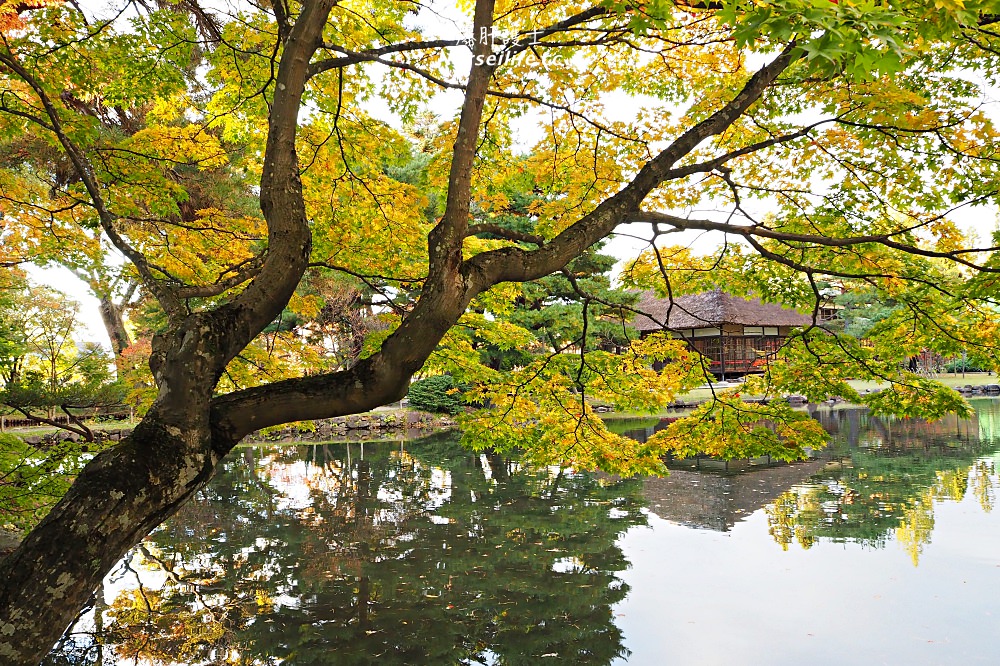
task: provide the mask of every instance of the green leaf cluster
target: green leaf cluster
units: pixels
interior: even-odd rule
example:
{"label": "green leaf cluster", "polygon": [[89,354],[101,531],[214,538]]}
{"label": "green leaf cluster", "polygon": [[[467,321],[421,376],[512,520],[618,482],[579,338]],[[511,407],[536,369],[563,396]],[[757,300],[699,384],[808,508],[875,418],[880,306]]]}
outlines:
{"label": "green leaf cluster", "polygon": [[728,391],[697,407],[690,415],[678,419],[649,438],[649,445],[658,447],[663,453],[683,458],[704,454],[727,460],[766,457],[777,460],[791,461],[805,458],[810,450],[821,449],[828,443],[828,435],[819,423],[806,413],[793,409],[784,401],[774,401],[767,403],[743,402],[738,392]]}
{"label": "green leaf cluster", "polygon": [[43,448],[27,444],[21,438],[9,433],[0,433],[0,524],[13,524],[17,529],[27,530],[34,526],[68,490],[74,477],[93,454],[92,446],[68,441],[59,442]]}

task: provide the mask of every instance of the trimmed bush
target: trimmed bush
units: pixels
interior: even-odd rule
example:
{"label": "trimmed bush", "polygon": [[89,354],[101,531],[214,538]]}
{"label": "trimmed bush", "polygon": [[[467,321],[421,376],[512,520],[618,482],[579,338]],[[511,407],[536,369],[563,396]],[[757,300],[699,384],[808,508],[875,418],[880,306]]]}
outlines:
{"label": "trimmed bush", "polygon": [[437,375],[412,383],[409,389],[408,395],[409,405],[414,408],[430,412],[453,414],[462,411],[465,405],[462,396],[462,389],[454,383],[454,379],[449,375]]}

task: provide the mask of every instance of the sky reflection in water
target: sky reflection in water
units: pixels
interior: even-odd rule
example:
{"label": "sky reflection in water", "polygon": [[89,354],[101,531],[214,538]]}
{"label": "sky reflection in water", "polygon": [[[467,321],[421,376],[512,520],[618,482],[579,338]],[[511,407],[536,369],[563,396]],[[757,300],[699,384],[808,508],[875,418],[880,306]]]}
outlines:
{"label": "sky reflection in water", "polygon": [[758,468],[739,474],[680,468],[669,478],[619,482],[553,470],[531,471],[462,451],[449,436],[398,445],[351,445],[242,449],[200,497],[156,533],[105,583],[101,622],[90,612],[48,664],[134,663],[333,664],[568,663],[572,664],[993,663],[995,637],[1000,631],[1000,511],[988,511],[996,499],[1000,412],[997,401],[980,401],[974,422],[947,420],[930,426],[868,418],[861,410],[824,410],[816,415],[834,434],[835,443],[816,460],[793,466]]}
{"label": "sky reflection in water", "polygon": [[[801,468],[817,467],[759,509],[748,514],[747,490],[756,484],[762,496],[774,493],[766,470],[746,474],[741,501],[732,487],[710,521],[672,505],[653,507],[664,519],[651,514],[649,528],[633,528],[619,543],[633,566],[621,576],[633,589],[614,610],[633,664],[927,664],[996,663],[996,638],[1000,631],[1000,513],[991,510],[996,500],[1000,412],[997,401],[977,401],[978,418],[969,424],[950,419],[932,425],[872,420],[860,410],[823,410],[817,415],[836,436],[825,463],[805,463]],[[690,529],[684,523],[720,529]]]}

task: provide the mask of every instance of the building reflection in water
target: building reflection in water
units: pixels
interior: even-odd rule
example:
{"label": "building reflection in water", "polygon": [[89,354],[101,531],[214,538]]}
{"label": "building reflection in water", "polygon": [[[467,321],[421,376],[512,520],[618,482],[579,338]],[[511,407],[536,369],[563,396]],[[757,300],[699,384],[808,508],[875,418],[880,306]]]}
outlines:
{"label": "building reflection in water", "polygon": [[[1000,409],[996,400],[978,400],[976,415],[967,420],[951,416],[932,423],[916,419],[903,420],[872,416],[863,408],[839,406],[809,407],[810,412],[832,436],[829,448],[814,452],[810,460],[789,464],[775,464],[765,459],[725,462],[706,459],[670,461],[671,476],[643,480],[643,493],[651,512],[666,520],[689,527],[726,532],[758,510],[765,510],[771,535],[784,549],[794,542],[807,549],[818,540],[859,543],[877,549],[893,539],[903,544],[915,565],[934,528],[934,502],[959,501],[971,491],[984,511],[992,510],[997,482],[995,461],[990,458],[1000,445]],[[642,442],[673,419],[648,420],[620,423],[618,428]]]}

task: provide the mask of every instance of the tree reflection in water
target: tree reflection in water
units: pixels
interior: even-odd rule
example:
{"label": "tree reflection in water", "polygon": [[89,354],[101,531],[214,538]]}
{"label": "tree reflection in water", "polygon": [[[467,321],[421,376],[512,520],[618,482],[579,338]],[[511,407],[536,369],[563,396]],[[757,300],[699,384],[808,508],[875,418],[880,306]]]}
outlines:
{"label": "tree reflection in water", "polygon": [[859,543],[866,547],[881,548],[894,539],[908,551],[915,567],[934,530],[934,504],[944,500],[961,501],[970,491],[986,513],[992,510],[998,481],[995,462],[985,456],[998,450],[998,439],[991,425],[995,419],[998,405],[994,401],[978,403],[977,418],[964,422],[952,417],[930,424],[918,420],[895,421],[869,416],[860,408],[816,415],[834,435],[835,462],[805,483],[792,487],[766,508],[770,533],[785,550],[793,541],[807,549],[819,540]]}
{"label": "tree reflection in water", "polygon": [[[605,664],[626,653],[610,610],[628,591],[615,574],[629,565],[615,541],[629,527],[644,523],[639,482],[603,484],[591,476],[544,470],[535,473],[498,459],[485,461],[457,447],[454,438],[441,436],[408,444],[405,452],[388,444],[365,446],[363,459],[358,445],[243,449],[200,496],[145,542],[132,564],[145,570],[138,577],[164,583],[122,590],[108,610],[103,636],[76,640],[77,653],[99,644],[114,645],[119,658],[157,663],[294,664],[534,663],[545,655],[573,664]],[[48,663],[97,663],[93,658],[69,662],[68,647]]]}
{"label": "tree reflection in water", "polygon": [[763,508],[772,537],[785,549],[797,542],[807,549],[821,539],[879,549],[898,540],[917,562],[934,529],[935,503],[973,497],[985,512],[992,510],[998,485],[995,455],[1000,443],[1000,402],[980,402],[976,421],[946,419],[934,424],[876,419],[859,409],[824,410],[816,415],[835,439],[820,459],[794,468],[758,468],[739,476],[688,471],[660,480],[610,483],[592,475],[524,469],[506,461],[471,455],[446,434],[406,444],[327,445],[247,448],[237,451],[211,486],[143,544],[106,583],[110,606],[99,607],[50,656],[46,664],[401,664],[438,663],[536,664],[541,660],[577,664],[606,664],[628,654],[611,611],[628,593],[618,574],[629,566],[616,541],[630,527],[646,524],[644,506],[673,522],[725,530]]}

